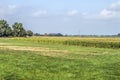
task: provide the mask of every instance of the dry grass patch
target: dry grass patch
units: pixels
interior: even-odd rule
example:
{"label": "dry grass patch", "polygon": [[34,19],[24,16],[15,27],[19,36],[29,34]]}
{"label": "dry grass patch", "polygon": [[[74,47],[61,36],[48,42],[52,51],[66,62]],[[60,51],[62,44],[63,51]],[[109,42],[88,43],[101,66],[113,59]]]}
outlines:
{"label": "dry grass patch", "polygon": [[0,47],[1,46],[11,45],[9,43],[0,43]]}
{"label": "dry grass patch", "polygon": [[0,45],[0,48],[3,49],[17,50],[22,51],[34,51],[38,54],[46,56],[52,56],[53,57],[58,56],[62,56],[68,53],[70,53],[66,50],[56,50],[48,48],[35,47],[31,47],[17,46],[12,46],[6,45],[8,46],[2,45]]}

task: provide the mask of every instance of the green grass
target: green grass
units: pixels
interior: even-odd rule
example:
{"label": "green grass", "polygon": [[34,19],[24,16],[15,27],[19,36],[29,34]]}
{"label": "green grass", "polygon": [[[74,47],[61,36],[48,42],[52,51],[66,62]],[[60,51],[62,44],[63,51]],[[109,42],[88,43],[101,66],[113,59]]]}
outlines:
{"label": "green grass", "polygon": [[[0,80],[120,80],[120,49],[110,49],[98,48],[88,47],[72,46],[53,44],[48,44],[42,43],[44,44],[39,44],[36,42],[27,41],[21,40],[1,39],[0,38],[0,43],[5,43],[7,44],[2,44],[0,45],[6,46],[10,45],[13,46],[40,47],[45,48],[49,48],[55,50],[66,50],[69,52],[65,54],[61,52],[58,53],[56,52],[34,51],[14,50],[9,49],[5,48],[0,48]],[[63,54],[65,55],[57,56],[52,56],[55,54]],[[50,55],[43,55],[43,53],[46,54],[52,54]]]}

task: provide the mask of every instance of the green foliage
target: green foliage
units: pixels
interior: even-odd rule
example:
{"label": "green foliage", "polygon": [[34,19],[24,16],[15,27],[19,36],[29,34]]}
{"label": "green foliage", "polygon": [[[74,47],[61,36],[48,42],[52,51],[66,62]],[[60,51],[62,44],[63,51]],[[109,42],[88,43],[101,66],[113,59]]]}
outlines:
{"label": "green foliage", "polygon": [[12,26],[12,30],[11,28],[7,22],[6,20],[0,20],[0,37],[7,37],[11,36],[18,37],[24,37],[28,35],[28,36],[32,36],[33,34],[34,33],[30,30],[29,29],[27,33],[26,30],[24,28],[22,23],[15,22]]}
{"label": "green foliage", "polygon": [[3,37],[7,37],[12,35],[12,31],[10,26],[8,26],[10,25],[6,23],[8,22],[4,20],[0,20],[0,36]]}
{"label": "green foliage", "polygon": [[26,32],[24,28],[23,27],[22,23],[19,23],[15,22],[12,26],[13,29],[13,33],[15,37],[22,37],[26,36]]}
{"label": "green foliage", "polygon": [[27,36],[33,36],[33,32],[30,30],[27,31]]}

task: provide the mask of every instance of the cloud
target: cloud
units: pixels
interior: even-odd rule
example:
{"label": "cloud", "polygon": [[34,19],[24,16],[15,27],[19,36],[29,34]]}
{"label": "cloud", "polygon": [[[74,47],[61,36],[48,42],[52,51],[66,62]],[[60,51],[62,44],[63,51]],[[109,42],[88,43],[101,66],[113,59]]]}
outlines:
{"label": "cloud", "polygon": [[48,11],[47,13],[47,10],[38,10],[40,11],[33,12],[32,15],[34,17],[45,17],[43,16],[47,15]]}
{"label": "cloud", "polygon": [[15,5],[10,5],[6,6],[0,6],[0,15],[10,15],[14,14],[17,9],[17,6]]}
{"label": "cloud", "polygon": [[100,16],[105,17],[113,17],[114,12],[106,9],[105,9],[100,12]]}
{"label": "cloud", "polygon": [[120,18],[120,1],[112,4],[107,8],[102,10],[99,15],[101,16],[99,17],[108,18]]}
{"label": "cloud", "polygon": [[8,5],[8,9],[13,10],[18,6],[15,5]]}
{"label": "cloud", "polygon": [[78,10],[70,10],[72,11],[68,11],[67,13],[69,16],[73,16],[79,13]]}
{"label": "cloud", "polygon": [[112,4],[111,5],[108,9],[114,11],[120,11],[120,1],[117,2]]}

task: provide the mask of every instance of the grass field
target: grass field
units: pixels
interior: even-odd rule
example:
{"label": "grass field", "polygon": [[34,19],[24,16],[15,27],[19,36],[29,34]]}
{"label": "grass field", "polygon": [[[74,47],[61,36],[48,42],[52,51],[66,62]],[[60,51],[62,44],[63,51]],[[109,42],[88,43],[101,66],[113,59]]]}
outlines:
{"label": "grass field", "polygon": [[[0,80],[120,80],[120,47],[119,49],[120,42],[120,38],[76,38],[54,37],[44,37],[38,38],[0,38]],[[94,42],[99,45],[87,45],[86,46],[87,42]],[[103,49],[100,45],[102,43],[106,46],[107,44],[107,47],[103,47]],[[80,45],[80,41],[85,41],[82,44],[84,43],[86,45]],[[75,45],[77,44],[75,42],[79,43],[79,45]]]}

